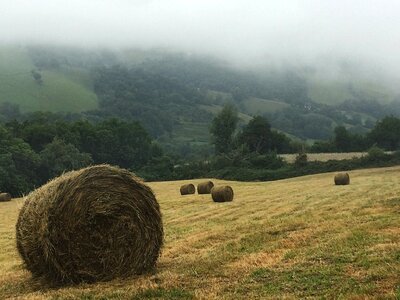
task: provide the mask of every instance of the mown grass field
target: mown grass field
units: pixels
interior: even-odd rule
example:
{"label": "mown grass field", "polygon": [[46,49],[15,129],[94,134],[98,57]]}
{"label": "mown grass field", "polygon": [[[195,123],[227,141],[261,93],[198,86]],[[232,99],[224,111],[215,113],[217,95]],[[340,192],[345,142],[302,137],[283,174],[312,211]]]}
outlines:
{"label": "mown grass field", "polygon": [[[307,153],[307,157],[308,161],[320,161],[325,162],[329,160],[343,160],[355,158],[359,158],[367,155],[369,153],[365,152],[349,152],[347,153]],[[290,163],[294,162],[297,155],[298,154],[279,154],[279,156],[283,158],[286,162]]]}
{"label": "mown grass field", "polygon": [[22,199],[0,204],[0,298],[42,299],[275,299],[279,298],[292,299],[316,298],[333,299],[400,299],[400,167],[351,171],[351,186],[333,186],[333,173],[301,177],[271,182],[229,182],[214,180],[218,184],[230,183],[236,194],[232,203],[213,203],[208,195],[179,196],[179,186],[187,181],[150,183],[161,205],[165,229],[165,244],[156,272],[143,276],[90,285],[86,284],[55,289],[43,287],[31,280],[29,272],[25,271],[15,249],[15,224]]}
{"label": "mown grass field", "polygon": [[31,73],[31,70],[37,69],[32,62],[26,50],[16,47],[0,47],[0,102],[8,102],[18,104],[22,112],[38,111],[67,112],[80,112],[97,108],[98,104],[97,97],[90,86],[89,77],[86,71],[77,69],[52,71],[44,70],[40,72],[42,76],[43,84],[36,83]]}
{"label": "mown grass field", "polygon": [[[345,153],[307,153],[307,160],[310,161],[318,161],[325,162],[331,160],[348,160],[354,158],[360,158],[364,156],[367,156],[369,154],[366,152],[349,152]],[[278,156],[282,157],[286,162],[290,163],[294,163],[296,158],[297,154],[279,154]],[[391,154],[394,152],[390,151],[386,151],[387,154]]]}

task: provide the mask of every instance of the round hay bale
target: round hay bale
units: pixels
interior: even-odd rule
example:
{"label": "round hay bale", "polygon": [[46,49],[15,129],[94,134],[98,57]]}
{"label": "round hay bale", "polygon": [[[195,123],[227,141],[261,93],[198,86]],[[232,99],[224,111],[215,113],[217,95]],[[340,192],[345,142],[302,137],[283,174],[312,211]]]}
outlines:
{"label": "round hay bale", "polygon": [[232,188],[229,186],[220,186],[218,187],[213,187],[212,191],[211,192],[213,201],[216,202],[229,202],[233,200],[234,193]]}
{"label": "round hay bale", "polygon": [[104,281],[119,277],[124,277],[149,271],[154,267],[163,243],[163,227],[159,205],[151,189],[129,171],[107,165],[98,165],[67,173],[51,181],[28,195],[19,215],[16,230],[17,248],[27,267],[32,273],[34,277],[52,284]]}
{"label": "round hay bale", "polygon": [[335,185],[349,185],[350,183],[350,178],[348,173],[339,173],[335,175],[334,179]]}
{"label": "round hay bale", "polygon": [[198,184],[197,188],[198,194],[210,194],[212,189],[214,186],[213,182],[211,181],[206,181]]}
{"label": "round hay bale", "polygon": [[10,194],[8,193],[0,193],[0,202],[4,202],[11,201],[12,198]]}
{"label": "round hay bale", "polygon": [[185,184],[187,185],[182,185],[180,189],[181,196],[182,195],[195,194],[195,186],[192,184]]}

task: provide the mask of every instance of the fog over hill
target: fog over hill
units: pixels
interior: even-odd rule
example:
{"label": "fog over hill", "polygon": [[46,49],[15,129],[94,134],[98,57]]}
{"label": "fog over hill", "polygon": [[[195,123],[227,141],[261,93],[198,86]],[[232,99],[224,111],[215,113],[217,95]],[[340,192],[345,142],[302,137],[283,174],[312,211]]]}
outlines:
{"label": "fog over hill", "polygon": [[292,0],[285,1],[203,0],[186,1],[182,0],[115,0],[1,0],[0,5],[0,103],[8,102],[18,106],[22,113],[41,110],[79,113],[96,110],[103,118],[111,116],[139,120],[153,136],[173,142],[209,144],[208,127],[213,116],[229,101],[237,106],[244,124],[255,115],[265,116],[275,128],[305,140],[328,139],[337,125],[342,125],[356,133],[364,133],[372,128],[377,120],[389,114],[400,115],[400,58],[397,54],[400,40],[399,2],[366,0],[342,1]]}
{"label": "fog over hill", "polygon": [[265,1],[223,0],[219,1],[203,0],[190,1],[178,0],[119,0],[115,1],[107,0],[2,0],[0,4],[0,42],[5,43],[56,44],[60,45],[86,47],[103,47],[113,49],[137,47],[144,49],[160,48],[178,51],[216,56],[241,66],[284,65],[298,66],[317,65],[326,77],[336,74],[333,67],[326,69],[327,62],[351,63],[364,66],[364,74],[385,74],[389,78],[396,77],[400,68],[400,58],[397,54],[400,44],[400,21],[398,17],[400,2],[393,0],[320,1],[316,0]]}

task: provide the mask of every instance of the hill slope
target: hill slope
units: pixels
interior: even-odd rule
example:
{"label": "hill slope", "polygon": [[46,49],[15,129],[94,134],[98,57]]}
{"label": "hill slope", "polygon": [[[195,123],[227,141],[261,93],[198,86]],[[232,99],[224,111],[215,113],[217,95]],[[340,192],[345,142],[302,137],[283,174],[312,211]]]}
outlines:
{"label": "hill slope", "polygon": [[78,69],[70,70],[45,70],[39,71],[42,76],[43,84],[38,84],[32,76],[31,71],[36,69],[26,49],[1,47],[0,50],[0,102],[8,102],[18,104],[22,112],[35,111],[39,110],[57,112],[61,111],[72,112],[79,112],[97,108],[97,97],[90,87],[90,79],[87,71]]}
{"label": "hill slope", "polygon": [[[0,103],[7,101],[19,105],[23,112],[42,110],[50,111],[79,112],[90,110],[99,118],[117,117],[141,122],[148,132],[164,146],[181,149],[192,148],[200,145],[210,152],[208,128],[213,117],[220,107],[228,102],[234,104],[239,111],[242,125],[256,115],[266,116],[273,128],[306,141],[331,139],[333,130],[338,125],[342,125],[355,133],[363,134],[371,129],[377,120],[389,114],[400,115],[400,102],[396,100],[396,92],[381,82],[379,74],[374,74],[371,78],[363,76],[362,69],[353,68],[341,70],[334,76],[329,76],[331,66],[322,72],[288,66],[275,69],[238,69],[227,63],[216,59],[163,51],[109,51],[43,47],[10,47],[0,46]],[[34,79],[32,69],[42,76],[43,84]]]}
{"label": "hill slope", "polygon": [[311,100],[320,103],[331,105],[340,104],[347,100],[354,100],[361,96],[365,99],[379,99],[379,101],[383,103],[393,101],[396,95],[394,91],[383,85],[371,80],[362,80],[358,78],[353,78],[349,76],[344,76],[344,78],[324,79],[317,77],[308,77],[308,94]]}
{"label": "hill slope", "polygon": [[215,181],[219,184],[231,184],[236,194],[232,203],[213,203],[208,195],[192,195],[184,197],[179,195],[179,186],[187,181],[150,183],[159,200],[163,214],[165,230],[165,246],[155,274],[97,284],[76,286],[58,289],[40,288],[31,281],[29,273],[23,269],[15,248],[15,226],[18,210],[22,203],[22,199],[0,204],[0,246],[3,250],[0,254],[0,295],[5,298],[12,297],[35,299],[49,298],[66,299],[78,298],[85,299],[105,298],[110,299],[207,299],[304,298],[308,297],[341,298],[391,298],[400,297],[400,167],[351,171],[351,186],[333,186],[333,174],[324,174],[271,182],[259,182],[251,183]]}

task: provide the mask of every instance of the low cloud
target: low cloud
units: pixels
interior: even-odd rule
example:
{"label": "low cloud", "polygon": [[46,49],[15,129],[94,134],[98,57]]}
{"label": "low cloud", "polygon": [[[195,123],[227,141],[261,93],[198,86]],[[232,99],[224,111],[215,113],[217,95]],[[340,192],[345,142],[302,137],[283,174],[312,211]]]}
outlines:
{"label": "low cloud", "polygon": [[371,64],[393,74],[400,69],[400,57],[397,52],[400,47],[400,1],[375,1],[371,0],[335,1],[303,0],[275,1],[255,0],[251,1],[237,0],[221,0],[217,1],[205,0],[78,0],[2,0],[0,4],[0,41],[4,43],[30,43],[53,44],[84,47],[104,47],[114,49],[133,47],[146,48],[164,48],[173,50],[217,56],[239,64],[255,65],[269,63],[303,63],[335,59],[348,59],[352,61]]}

